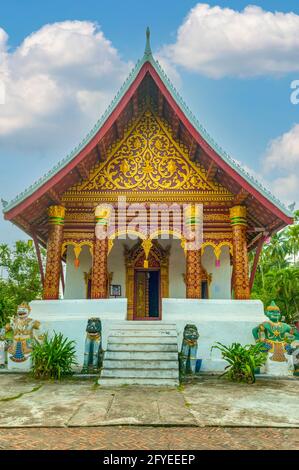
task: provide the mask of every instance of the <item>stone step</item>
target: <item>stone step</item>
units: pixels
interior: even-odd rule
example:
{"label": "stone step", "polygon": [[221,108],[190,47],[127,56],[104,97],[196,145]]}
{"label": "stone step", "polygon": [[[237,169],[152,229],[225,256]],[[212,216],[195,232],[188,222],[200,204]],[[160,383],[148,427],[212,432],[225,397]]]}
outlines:
{"label": "stone step", "polygon": [[149,360],[145,359],[141,360],[130,359],[126,360],[120,359],[122,360],[113,359],[113,360],[105,358],[103,364],[104,369],[146,369],[165,369],[169,370],[173,369],[177,371],[177,359],[172,361],[170,360],[156,359],[158,360]]}
{"label": "stone step", "polygon": [[137,352],[142,352],[140,353],[149,352],[174,352],[178,353],[178,345],[174,343],[173,344],[155,343],[117,343],[112,343],[108,342],[107,351],[112,352],[119,351],[126,352],[124,351]]}
{"label": "stone step", "polygon": [[143,352],[137,351],[113,351],[107,350],[105,353],[105,360],[145,360],[143,359],[150,360],[163,360],[178,361],[178,352],[156,351],[141,351]]}
{"label": "stone step", "polygon": [[105,387],[114,387],[126,385],[152,386],[169,387],[177,387],[179,384],[179,380],[171,378],[163,378],[163,379],[155,377],[146,378],[134,377],[119,378],[115,377],[115,378],[110,377],[108,378],[101,378],[99,382],[100,386]]}
{"label": "stone step", "polygon": [[174,324],[165,324],[150,322],[126,322],[112,326],[108,336],[107,349],[105,353],[102,372],[99,382],[100,385],[105,386],[132,385],[143,385],[176,386],[179,382],[178,351],[178,346],[177,331]]}
{"label": "stone step", "polygon": [[161,330],[169,329],[170,330],[175,330],[176,332],[176,324],[164,323],[162,323],[158,321],[127,321],[123,323],[115,323],[110,326],[111,331],[117,329],[117,330],[122,329],[120,330],[135,329],[133,330],[140,329]]}
{"label": "stone step", "polygon": [[100,379],[109,377],[124,378],[130,377],[145,378],[151,378],[155,377],[160,378],[173,378],[178,379],[178,369],[139,369],[135,368],[129,369],[118,368],[120,369],[114,368],[110,369],[105,367],[104,365]]}
{"label": "stone step", "polygon": [[133,335],[131,336],[112,336],[110,335],[108,340],[109,344],[119,344],[123,343],[130,344],[177,344],[177,336],[166,337],[162,336],[145,336],[137,337]]}
{"label": "stone step", "polygon": [[174,330],[152,330],[152,331],[140,329],[138,330],[132,329],[129,329],[125,330],[112,330],[109,335],[110,339],[112,337],[166,337],[177,338],[177,332]]}

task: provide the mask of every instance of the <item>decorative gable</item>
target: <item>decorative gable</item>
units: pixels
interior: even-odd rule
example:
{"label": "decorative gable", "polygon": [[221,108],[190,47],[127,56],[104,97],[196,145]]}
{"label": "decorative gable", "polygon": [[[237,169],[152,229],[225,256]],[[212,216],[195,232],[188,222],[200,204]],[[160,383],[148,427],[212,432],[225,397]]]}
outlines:
{"label": "decorative gable", "polygon": [[208,181],[205,169],[199,163],[195,163],[190,160],[186,147],[179,143],[173,138],[171,128],[148,107],[125,133],[124,138],[111,147],[106,161],[99,164],[91,173],[88,180],[76,185],[64,194],[64,201],[78,197],[85,199],[97,201],[102,200],[112,200],[119,195],[126,195],[129,200],[156,200],[162,197],[162,200],[215,200],[230,200],[233,196],[229,191],[218,183],[212,181]]}

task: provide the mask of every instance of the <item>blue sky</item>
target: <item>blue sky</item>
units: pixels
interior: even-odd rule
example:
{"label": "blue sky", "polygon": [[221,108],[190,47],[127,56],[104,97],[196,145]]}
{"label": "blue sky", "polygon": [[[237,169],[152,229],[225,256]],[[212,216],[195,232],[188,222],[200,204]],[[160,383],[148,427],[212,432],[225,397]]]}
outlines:
{"label": "blue sky", "polygon": [[[5,103],[0,105],[0,197],[8,201],[35,181],[75,146],[102,113],[135,62],[143,54],[146,26],[150,25],[152,49],[192,110],[216,141],[235,158],[248,167],[287,204],[298,200],[299,128],[299,106],[290,102],[290,83],[299,78],[299,7],[298,1],[253,1],[250,9],[247,1],[211,1],[204,3],[186,0],[140,1],[130,0],[124,1],[64,0],[47,2],[12,0],[2,2],[0,16],[0,80],[5,83]],[[9,242],[24,236],[20,231],[1,219],[0,224],[0,241]]]}

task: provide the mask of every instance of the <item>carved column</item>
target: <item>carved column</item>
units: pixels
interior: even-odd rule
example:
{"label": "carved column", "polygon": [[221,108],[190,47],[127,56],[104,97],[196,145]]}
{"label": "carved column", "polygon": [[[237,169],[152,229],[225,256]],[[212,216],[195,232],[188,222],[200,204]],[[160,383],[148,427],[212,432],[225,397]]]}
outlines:
{"label": "carved column", "polygon": [[[92,277],[91,286],[91,299],[103,299],[108,297],[108,270],[107,266],[108,250],[108,240],[107,236],[103,237],[107,231],[107,229],[109,218],[109,213],[107,209],[103,208],[96,208],[95,215],[96,222],[93,255]],[[99,233],[98,228],[101,232],[101,238],[99,238]]]}
{"label": "carved column", "polygon": [[65,213],[65,208],[61,206],[52,206],[48,208],[49,225],[49,229],[47,247],[47,257],[45,279],[43,296],[44,300],[59,299],[59,287],[61,272],[61,254],[63,239],[63,229]]}
{"label": "carved column", "polygon": [[234,294],[235,299],[250,299],[249,274],[248,257],[246,235],[247,224],[246,215],[246,206],[235,206],[230,209],[230,214],[233,236],[233,252]]}
{"label": "carved column", "polygon": [[186,250],[186,298],[190,298],[199,299],[202,297],[202,291],[201,287],[202,279],[201,251],[200,249],[198,250]]}

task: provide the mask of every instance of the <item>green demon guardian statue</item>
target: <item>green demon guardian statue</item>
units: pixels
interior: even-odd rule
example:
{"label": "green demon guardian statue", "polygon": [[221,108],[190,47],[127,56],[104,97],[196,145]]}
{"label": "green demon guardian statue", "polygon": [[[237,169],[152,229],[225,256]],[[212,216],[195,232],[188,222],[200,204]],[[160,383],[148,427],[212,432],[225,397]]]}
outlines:
{"label": "green demon guardian statue", "polygon": [[263,343],[266,352],[268,352],[268,357],[266,367],[266,372],[276,375],[290,375],[287,354],[292,354],[292,348],[291,344],[294,340],[299,339],[299,334],[296,328],[294,328],[280,320],[282,316],[279,308],[273,300],[266,310],[265,313],[269,320],[264,322],[256,327],[252,331],[255,341]]}
{"label": "green demon guardian statue", "polygon": [[98,371],[102,364],[102,331],[101,322],[100,318],[94,317],[88,319],[86,330],[85,348],[84,357],[84,362],[83,366],[82,373],[86,373],[90,372],[94,373]]}
{"label": "green demon guardian statue", "polygon": [[186,324],[183,334],[183,339],[181,351],[181,356],[180,360],[181,366],[181,371],[184,375],[190,373],[195,374],[196,368],[196,361],[198,344],[198,340],[199,336],[197,328],[194,324]]}

